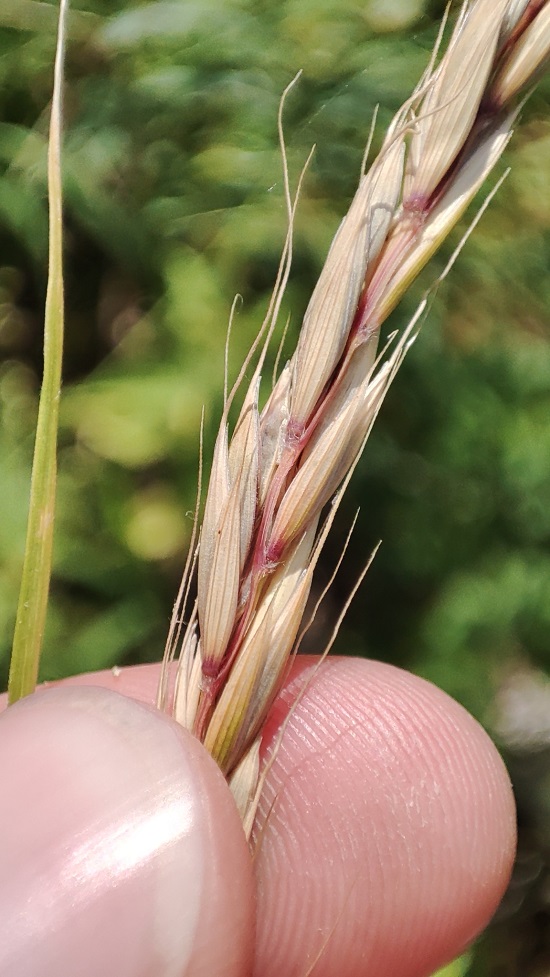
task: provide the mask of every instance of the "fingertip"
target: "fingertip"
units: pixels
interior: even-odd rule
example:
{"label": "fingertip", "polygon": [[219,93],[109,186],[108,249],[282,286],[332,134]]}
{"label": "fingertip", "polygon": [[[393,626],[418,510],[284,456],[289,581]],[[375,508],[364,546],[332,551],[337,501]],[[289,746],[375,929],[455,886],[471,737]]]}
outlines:
{"label": "fingertip", "polygon": [[[258,883],[258,946],[255,972],[262,977],[273,977],[281,973],[382,977],[419,977],[430,973],[465,947],[489,921],[507,885],[515,848],[515,810],[509,779],[499,755],[484,731],[459,705],[429,683],[387,665],[355,659],[330,661],[310,676],[310,684],[292,714],[266,785],[259,822]],[[304,675],[283,694],[287,702],[293,701]]]}
{"label": "fingertip", "polygon": [[156,977],[189,977],[201,973],[240,976],[250,968],[253,937],[253,885],[249,854],[235,806],[217,766],[192,736],[156,711],[102,688],[48,688],[10,708],[1,718],[0,778],[6,786],[0,818],[0,906],[5,936],[0,947],[0,974],[21,974],[32,977],[77,973],[83,977],[135,977],[135,973],[154,973]]}

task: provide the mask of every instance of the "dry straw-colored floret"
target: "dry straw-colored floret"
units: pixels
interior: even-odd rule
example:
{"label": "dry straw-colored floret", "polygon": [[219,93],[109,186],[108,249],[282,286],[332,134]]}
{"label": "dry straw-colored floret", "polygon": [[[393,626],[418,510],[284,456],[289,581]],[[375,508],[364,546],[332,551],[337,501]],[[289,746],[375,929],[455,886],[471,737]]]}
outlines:
{"label": "dry straw-colored floret", "polygon": [[[287,191],[290,227],[272,303],[258,345],[258,362],[231,438],[227,427],[234,391],[227,399],[216,443],[200,535],[187,567],[168,642],[159,702],[199,736],[229,779],[246,826],[250,831],[259,784],[261,726],[285,675],[296,644],[316,564],[334,514],[392,380],[414,336],[416,320],[379,355],[380,327],[410,284],[459,219],[493,169],[508,141],[519,104],[547,61],[550,50],[550,0],[481,0],[464,4],[443,56],[437,51],[416,90],[395,117],[376,160],[362,178],[348,213],[339,227],[306,312],[295,353],[282,370],[262,412],[259,406],[261,371],[290,268],[294,206]],[[196,569],[197,598],[184,625],[185,604]],[[168,666],[179,650],[174,696],[169,693]]]}

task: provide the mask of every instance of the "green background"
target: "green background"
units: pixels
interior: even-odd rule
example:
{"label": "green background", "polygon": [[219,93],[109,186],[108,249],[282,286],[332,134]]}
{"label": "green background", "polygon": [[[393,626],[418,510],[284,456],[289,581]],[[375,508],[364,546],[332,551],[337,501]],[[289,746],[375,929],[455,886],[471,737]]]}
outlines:
{"label": "green background", "polygon": [[[206,406],[205,439],[208,458],[222,403],[223,350],[231,300],[237,291],[243,296],[231,339],[230,372],[234,375],[263,317],[276,272],[286,226],[275,119],[281,92],[300,67],[304,72],[286,110],[285,130],[293,183],[312,144],[317,145],[298,210],[293,271],[280,318],[290,316],[289,349],[334,231],[354,192],[374,107],[380,104],[376,141],[425,68],[444,4],[419,0],[221,0],[136,2],[84,0],[72,4],[66,72],[65,203],[67,331],[61,416],[59,497],[52,591],[41,677],[159,658],[192,526],[201,409]],[[384,543],[340,634],[338,650],[393,661],[435,681],[477,715],[501,745],[516,783],[522,841],[516,873],[496,923],[471,956],[455,966],[451,977],[543,977],[550,972],[550,694],[547,677],[550,660],[550,84],[546,78],[529,101],[500,171],[511,165],[509,177],[434,299],[417,341],[394,384],[350,489],[320,572],[318,587],[327,579],[356,506],[361,513],[345,564],[309,637],[315,651],[378,538]],[[5,686],[21,566],[39,376],[47,252],[46,145],[57,5],[33,0],[2,0],[0,18],[0,678]],[[461,237],[460,227],[391,319],[391,326],[403,325]]]}

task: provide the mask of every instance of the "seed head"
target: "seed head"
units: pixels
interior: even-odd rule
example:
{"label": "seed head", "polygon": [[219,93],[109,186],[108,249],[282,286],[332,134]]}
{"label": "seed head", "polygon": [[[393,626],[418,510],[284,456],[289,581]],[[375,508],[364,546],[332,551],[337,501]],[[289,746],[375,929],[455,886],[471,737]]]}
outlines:
{"label": "seed head", "polygon": [[[515,102],[534,82],[550,53],[550,0],[481,0],[465,4],[439,64],[435,55],[420,84],[395,117],[370,171],[362,174],[351,206],[336,234],[303,320],[296,351],[282,370],[261,412],[259,407],[263,346],[231,438],[227,431],[232,395],[227,399],[216,442],[196,560],[190,560],[190,574],[197,563],[197,597],[182,636],[173,707],[174,715],[201,738],[229,779],[247,831],[251,829],[261,776],[259,743],[263,721],[283,680],[296,645],[316,563],[345,488],[396,372],[415,335],[417,320],[427,304],[424,299],[410,325],[380,354],[377,350],[381,325],[483,185],[504,151],[518,111]],[[295,203],[289,203],[290,225],[280,278],[268,313],[276,316],[288,270]],[[172,634],[178,635],[185,610],[178,605]],[[175,646],[168,644],[166,662],[170,662]]]}

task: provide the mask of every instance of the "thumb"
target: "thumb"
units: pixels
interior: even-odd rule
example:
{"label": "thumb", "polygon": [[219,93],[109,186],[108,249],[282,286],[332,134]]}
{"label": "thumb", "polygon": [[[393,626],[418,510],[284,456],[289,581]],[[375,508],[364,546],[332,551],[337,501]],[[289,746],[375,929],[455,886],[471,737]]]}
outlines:
{"label": "thumb", "polygon": [[0,718],[0,781],[4,786],[0,817],[0,977],[58,977],[62,974],[100,977],[179,977],[203,974],[239,977],[250,971],[253,942],[253,890],[251,862],[237,812],[218,768],[191,734],[148,707],[101,688],[70,688],[46,689],[11,707]]}

